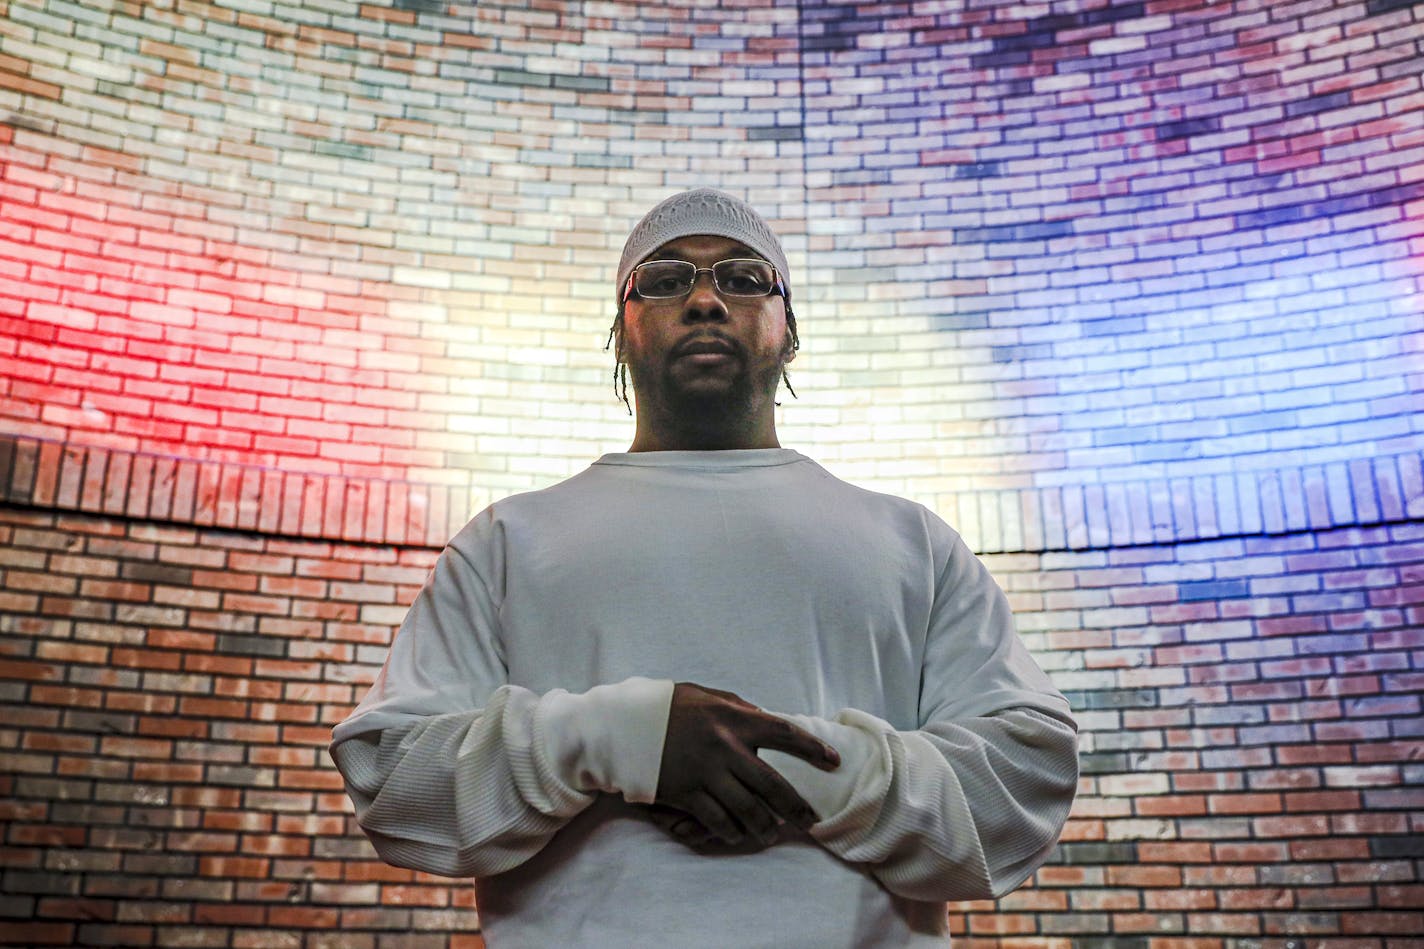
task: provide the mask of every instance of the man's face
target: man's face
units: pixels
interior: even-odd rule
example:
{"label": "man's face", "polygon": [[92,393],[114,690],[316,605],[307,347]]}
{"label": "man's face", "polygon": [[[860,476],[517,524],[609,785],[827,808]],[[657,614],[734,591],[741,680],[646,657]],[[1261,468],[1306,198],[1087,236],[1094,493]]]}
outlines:
{"label": "man's face", "polygon": [[[786,363],[794,356],[787,329],[784,298],[775,293],[754,298],[720,294],[709,273],[699,273],[690,294],[674,299],[644,299],[632,294],[625,306],[619,356],[627,363],[638,400],[651,400],[677,414],[745,411],[770,398]],[[671,240],[647,259],[680,259],[705,269],[724,259],[761,257],[737,241],[717,236],[699,235]]]}

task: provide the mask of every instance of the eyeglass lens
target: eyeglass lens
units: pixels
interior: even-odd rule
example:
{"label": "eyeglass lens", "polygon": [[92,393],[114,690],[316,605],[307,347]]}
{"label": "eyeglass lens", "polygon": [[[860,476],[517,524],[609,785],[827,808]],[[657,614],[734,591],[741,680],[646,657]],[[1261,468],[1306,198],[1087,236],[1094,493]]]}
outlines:
{"label": "eyeglass lens", "polygon": [[[634,290],[642,297],[656,299],[682,297],[690,292],[698,274],[704,271],[687,261],[668,260],[647,262],[635,270]],[[765,296],[773,290],[775,283],[775,270],[768,262],[751,259],[730,259],[717,262],[710,268],[716,288],[723,294],[734,296]]]}

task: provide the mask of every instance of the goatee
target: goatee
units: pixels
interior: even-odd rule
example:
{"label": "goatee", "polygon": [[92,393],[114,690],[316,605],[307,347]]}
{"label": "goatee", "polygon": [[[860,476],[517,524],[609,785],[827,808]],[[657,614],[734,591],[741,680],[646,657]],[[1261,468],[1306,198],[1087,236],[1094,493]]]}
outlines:
{"label": "goatee", "polygon": [[[747,432],[755,428],[763,403],[773,399],[781,367],[766,367],[755,378],[742,361],[740,368],[720,387],[697,387],[679,378],[671,364],[665,364],[644,377],[633,364],[629,365],[631,379],[639,395],[639,410],[657,418],[657,428],[669,433],[677,432],[679,442],[701,450],[715,450],[740,441]],[[653,386],[639,386],[640,377],[656,380]]]}

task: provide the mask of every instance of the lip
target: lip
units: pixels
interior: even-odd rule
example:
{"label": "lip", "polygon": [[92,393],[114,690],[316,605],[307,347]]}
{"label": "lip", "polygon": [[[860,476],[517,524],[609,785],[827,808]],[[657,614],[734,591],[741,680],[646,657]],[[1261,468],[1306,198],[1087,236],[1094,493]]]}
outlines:
{"label": "lip", "polygon": [[676,359],[690,359],[696,362],[711,363],[735,357],[737,349],[728,341],[714,337],[703,337],[691,340],[677,347],[675,354]]}
{"label": "lip", "polygon": [[717,365],[733,361],[733,356],[730,352],[723,350],[716,351],[702,351],[685,353],[678,357],[678,361],[683,361],[698,365]]}

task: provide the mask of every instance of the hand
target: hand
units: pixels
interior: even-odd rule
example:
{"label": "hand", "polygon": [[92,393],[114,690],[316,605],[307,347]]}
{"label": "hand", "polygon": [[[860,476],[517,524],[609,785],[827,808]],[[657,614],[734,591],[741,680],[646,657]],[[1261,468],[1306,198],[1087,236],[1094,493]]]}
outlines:
{"label": "hand", "polygon": [[669,714],[655,803],[690,815],[704,829],[731,846],[743,843],[748,835],[765,846],[775,839],[779,819],[807,829],[819,819],[811,807],[776,770],[756,756],[756,748],[770,748],[798,757],[823,770],[834,770],[841,762],[835,749],[810,733],[743,700],[735,694],[683,682],[675,685]]}
{"label": "hand", "polygon": [[780,823],[771,841],[753,837],[744,837],[741,843],[735,847],[727,845],[715,834],[706,829],[698,819],[682,811],[661,805],[636,805],[644,810],[651,822],[662,830],[670,837],[697,853],[705,855],[744,855],[758,852],[782,840],[789,825]]}

